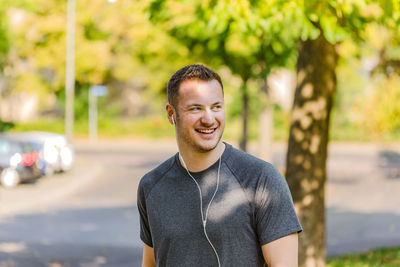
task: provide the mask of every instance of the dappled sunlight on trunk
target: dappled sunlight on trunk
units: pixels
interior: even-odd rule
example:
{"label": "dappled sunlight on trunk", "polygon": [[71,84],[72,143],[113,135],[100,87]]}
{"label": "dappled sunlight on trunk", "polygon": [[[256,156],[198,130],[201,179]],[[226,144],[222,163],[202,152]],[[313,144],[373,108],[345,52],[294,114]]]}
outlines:
{"label": "dappled sunlight on trunk", "polygon": [[329,43],[321,34],[316,40],[307,40],[302,42],[299,49],[299,56],[297,64],[297,84],[291,119],[290,133],[287,157],[287,169],[286,178],[292,191],[294,203],[304,230],[299,237],[299,260],[300,266],[314,267],[325,266],[325,191],[327,148],[329,132],[329,119],[336,87],[336,77],[335,70],[337,62],[337,54],[335,46]]}

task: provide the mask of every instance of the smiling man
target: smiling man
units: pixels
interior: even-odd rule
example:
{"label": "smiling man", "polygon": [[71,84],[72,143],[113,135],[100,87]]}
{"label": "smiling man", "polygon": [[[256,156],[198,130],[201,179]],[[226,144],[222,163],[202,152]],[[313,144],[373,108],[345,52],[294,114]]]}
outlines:
{"label": "smiling man", "polygon": [[168,84],[168,103],[166,107],[168,119],[175,129],[179,152],[148,173],[142,178],[138,190],[138,205],[141,229],[140,235],[144,245],[142,266],[247,266],[278,266],[287,267],[297,266],[298,240],[297,233],[302,230],[294,209],[289,189],[285,180],[272,165],[234,148],[222,140],[225,123],[223,84],[219,75],[212,70],[200,64],[193,64],[178,70],[171,78]]}

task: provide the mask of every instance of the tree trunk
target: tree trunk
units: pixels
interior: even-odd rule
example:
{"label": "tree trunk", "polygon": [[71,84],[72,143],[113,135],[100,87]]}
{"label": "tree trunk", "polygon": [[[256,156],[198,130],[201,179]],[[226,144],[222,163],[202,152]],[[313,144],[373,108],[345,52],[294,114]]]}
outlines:
{"label": "tree trunk", "polygon": [[260,158],[268,162],[272,162],[272,151],[273,129],[273,109],[272,105],[268,105],[261,111],[260,118],[260,124],[259,135],[260,133],[259,142],[259,158]]}
{"label": "tree trunk", "polygon": [[272,162],[272,151],[273,129],[273,105],[270,99],[270,95],[269,90],[267,83],[267,77],[265,77],[262,84],[261,89],[260,95],[263,106],[263,108],[260,114],[259,123],[259,146],[258,157],[268,162]]}
{"label": "tree trunk", "polygon": [[297,76],[295,96],[292,113],[287,158],[287,166],[286,177],[293,196],[294,203],[304,230],[299,236],[299,266],[325,266],[325,193],[326,171],[327,149],[329,133],[329,121],[336,85],[336,75],[335,70],[338,58],[335,46],[329,43],[322,34],[315,40],[308,40],[300,43],[297,65]]}
{"label": "tree trunk", "polygon": [[242,89],[241,87],[242,97],[243,110],[242,119],[243,119],[242,124],[242,136],[240,141],[239,146],[242,151],[247,151],[248,130],[248,125],[249,105],[249,100],[247,86],[247,80],[243,80]]}

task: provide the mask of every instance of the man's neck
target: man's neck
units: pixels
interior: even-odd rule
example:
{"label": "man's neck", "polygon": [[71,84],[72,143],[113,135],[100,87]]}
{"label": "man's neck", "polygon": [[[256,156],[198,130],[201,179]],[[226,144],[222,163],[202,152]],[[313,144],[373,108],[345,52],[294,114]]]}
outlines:
{"label": "man's neck", "polygon": [[183,163],[181,158],[180,159],[182,166],[186,166],[187,169],[192,172],[198,172],[206,169],[216,162],[222,155],[225,149],[225,145],[221,140],[216,147],[211,151],[204,153],[191,151],[189,152],[185,150],[181,150],[179,156],[183,158],[184,162],[185,163]]}

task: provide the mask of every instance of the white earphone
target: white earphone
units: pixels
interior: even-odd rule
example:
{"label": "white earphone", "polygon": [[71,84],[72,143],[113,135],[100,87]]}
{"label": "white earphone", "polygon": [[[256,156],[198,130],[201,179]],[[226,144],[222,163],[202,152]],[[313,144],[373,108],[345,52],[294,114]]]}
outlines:
{"label": "white earphone", "polygon": [[[219,158],[219,162],[217,176],[216,187],[213,195],[210,201],[207,206],[206,211],[204,216],[203,211],[203,207],[202,192],[200,186],[193,176],[191,174],[188,169],[186,164],[179,150],[179,146],[178,145],[179,157],[184,168],[191,179],[193,180],[197,187],[199,192],[200,202],[200,212],[202,220],[203,230],[205,236],[207,240],[214,252],[217,260],[218,266],[219,267],[221,267],[221,265],[218,252],[217,253],[216,249],[210,240],[207,233],[206,227],[208,215],[208,212],[211,205],[218,190],[220,177],[221,160],[222,154]],[[176,132],[176,127],[173,115],[171,115],[172,124],[174,125]]]}
{"label": "white earphone", "polygon": [[212,202],[213,202],[214,198],[217,193],[219,185],[220,175],[221,161],[222,155],[220,156],[219,161],[216,186],[214,193],[210,201],[207,206],[206,210],[205,215],[204,217],[203,210],[202,192],[200,186],[194,177],[190,173],[184,160],[180,153],[179,152],[179,157],[181,160],[183,166],[186,170],[188,175],[193,180],[197,187],[199,192],[200,200],[200,212],[202,220],[203,226],[203,231],[205,236],[207,240],[214,252],[217,260],[218,266],[219,267],[221,267],[221,265],[218,252],[210,240],[208,236],[206,228],[208,216],[208,212]]}

